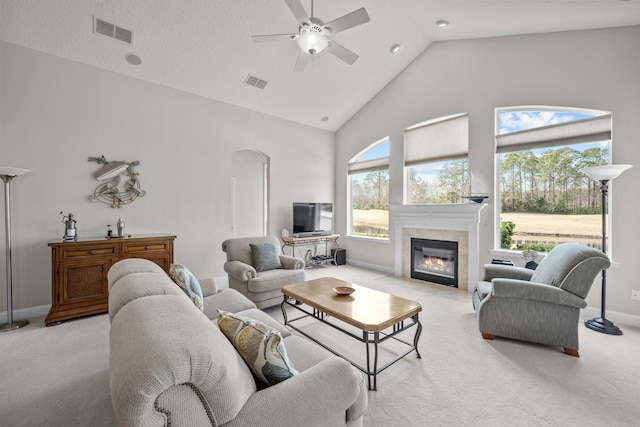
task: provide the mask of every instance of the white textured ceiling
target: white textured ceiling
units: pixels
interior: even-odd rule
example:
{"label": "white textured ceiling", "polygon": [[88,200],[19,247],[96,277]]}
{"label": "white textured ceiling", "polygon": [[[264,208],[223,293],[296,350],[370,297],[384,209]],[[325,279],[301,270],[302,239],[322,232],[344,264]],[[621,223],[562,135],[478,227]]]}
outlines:
{"label": "white textured ceiling", "polygon": [[[326,22],[364,6],[372,20],[367,23],[334,35],[333,39],[361,56],[351,67],[327,52],[322,52],[305,72],[294,74],[293,69],[299,50],[295,42],[253,43],[251,34],[296,33],[298,23],[282,0],[0,0],[0,36],[5,41],[69,59],[319,128],[334,131],[339,128],[434,41],[634,25],[640,24],[640,0],[552,1],[494,0],[315,0],[315,16]],[[135,32],[132,45],[92,33],[94,16]],[[249,73],[269,82],[264,90],[242,84]],[[142,58],[142,64],[135,67],[124,60],[127,53],[134,53]],[[390,54],[390,48],[395,42],[403,46],[397,54]],[[441,28],[434,23],[441,19],[449,21],[449,27]],[[306,10],[310,13],[310,0],[300,0]]]}

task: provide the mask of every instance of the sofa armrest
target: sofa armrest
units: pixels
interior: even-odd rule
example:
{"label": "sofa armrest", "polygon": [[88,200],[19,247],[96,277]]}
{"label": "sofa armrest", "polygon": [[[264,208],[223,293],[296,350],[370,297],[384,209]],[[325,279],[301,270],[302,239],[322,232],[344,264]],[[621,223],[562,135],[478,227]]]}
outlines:
{"label": "sofa armrest", "polygon": [[323,420],[328,425],[338,417],[342,420],[347,420],[347,410],[354,406],[358,411],[349,411],[349,420],[356,420],[365,414],[366,406],[366,391],[364,395],[365,403],[358,402],[362,400],[360,384],[362,379],[358,377],[359,373],[347,362],[337,357],[331,357],[287,380],[257,392],[253,394],[230,425],[267,425],[290,426],[316,425]]}
{"label": "sofa armrest", "polygon": [[303,269],[305,264],[303,260],[299,258],[286,255],[280,255],[280,261],[284,269],[292,270]]}
{"label": "sofa armrest", "polygon": [[215,279],[211,277],[206,277],[204,278],[199,278],[198,281],[200,285],[202,291],[203,297],[205,297],[216,294],[218,292],[218,288],[215,282]]}
{"label": "sofa armrest", "polygon": [[530,280],[534,272],[534,270],[522,267],[511,266],[495,264],[484,264],[484,277],[482,280],[489,282],[496,278],[502,278],[524,280]]}
{"label": "sofa armrest", "polygon": [[246,264],[240,261],[235,260],[225,262],[224,267],[224,271],[236,279],[244,282],[253,278],[257,277],[257,273],[254,267],[248,264]]}
{"label": "sofa armrest", "polygon": [[579,308],[584,308],[588,305],[585,300],[569,292],[563,290],[554,286],[534,282],[511,279],[492,279],[493,289],[492,296],[502,298],[514,298],[526,300],[533,300],[542,302],[569,306]]}

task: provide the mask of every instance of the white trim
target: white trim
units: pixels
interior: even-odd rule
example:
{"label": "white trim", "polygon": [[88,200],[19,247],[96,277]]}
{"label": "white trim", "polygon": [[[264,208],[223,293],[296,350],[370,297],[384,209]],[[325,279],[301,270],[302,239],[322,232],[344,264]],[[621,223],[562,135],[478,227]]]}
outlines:
{"label": "white trim", "polygon": [[[640,316],[621,312],[612,311],[607,309],[606,312],[606,318],[613,322],[623,330],[623,334],[626,326],[635,327],[640,328]],[[581,310],[581,323],[585,320],[602,317],[600,307],[592,307],[590,306]],[[591,331],[595,334],[600,332]]]}
{"label": "white trim", "polygon": [[356,235],[346,235],[341,237],[341,239],[348,240],[361,241],[365,241],[368,243],[375,243],[373,244],[380,243],[386,244],[390,243],[390,238],[374,237],[370,236]]}
{"label": "white trim", "polygon": [[[38,317],[47,315],[52,305],[40,305],[42,306],[37,306],[18,309],[13,310],[13,315],[14,321],[17,320],[31,319],[35,317]],[[7,311],[2,311],[0,314],[0,323],[7,323]]]}

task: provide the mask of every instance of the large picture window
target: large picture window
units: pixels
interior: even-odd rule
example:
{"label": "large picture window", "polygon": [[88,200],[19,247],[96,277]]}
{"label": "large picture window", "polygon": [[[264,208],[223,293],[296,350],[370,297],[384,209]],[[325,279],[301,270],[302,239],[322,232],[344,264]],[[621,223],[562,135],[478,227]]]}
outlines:
{"label": "large picture window", "polygon": [[350,189],[349,193],[351,205],[350,213],[349,230],[350,235],[357,236],[388,239],[389,233],[389,216],[388,212],[389,196],[389,139],[385,138],[372,144],[350,161],[348,167]]}
{"label": "large picture window", "polygon": [[415,125],[405,130],[405,156],[404,160],[405,172],[405,204],[459,203],[463,201],[462,196],[470,194],[470,177],[468,165],[468,114],[452,115],[431,120]]}
{"label": "large picture window", "polygon": [[496,110],[499,191],[500,247],[504,249],[548,251],[561,242],[576,241],[599,248],[601,244],[601,209],[598,184],[579,171],[585,167],[608,164],[611,133],[611,114],[600,111],[552,107],[524,108],[520,107]]}

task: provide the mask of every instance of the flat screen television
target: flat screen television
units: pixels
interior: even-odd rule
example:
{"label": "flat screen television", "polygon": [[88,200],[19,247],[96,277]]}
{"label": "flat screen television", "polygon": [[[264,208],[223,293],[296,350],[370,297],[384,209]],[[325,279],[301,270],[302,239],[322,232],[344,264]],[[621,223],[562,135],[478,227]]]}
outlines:
{"label": "flat screen television", "polygon": [[293,233],[299,237],[314,235],[328,235],[332,233],[333,229],[333,210],[332,203],[300,202],[293,202]]}

